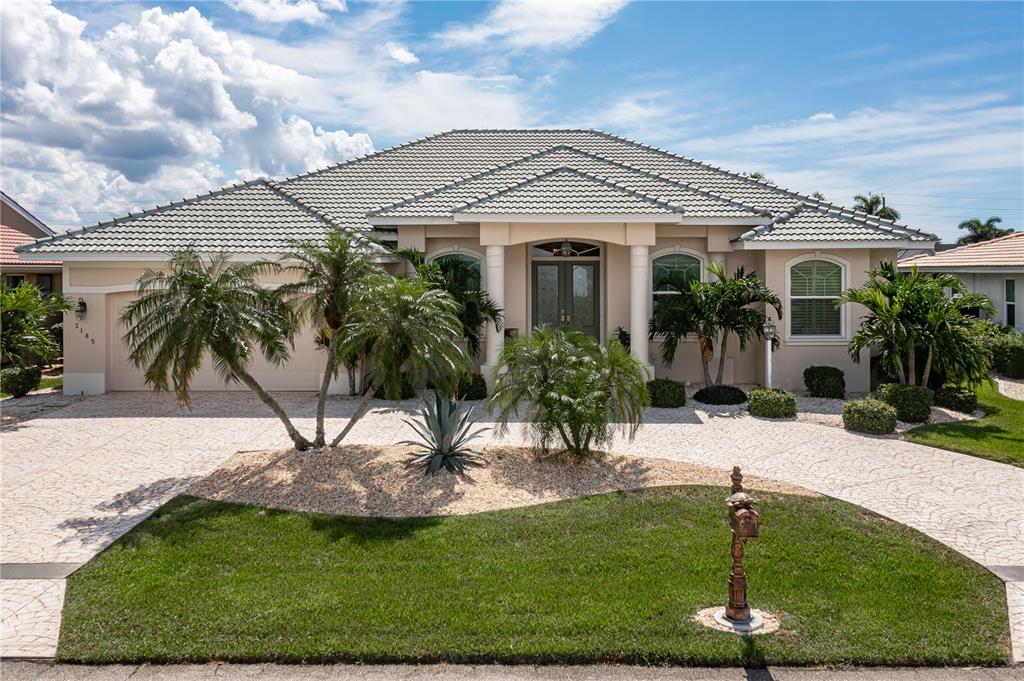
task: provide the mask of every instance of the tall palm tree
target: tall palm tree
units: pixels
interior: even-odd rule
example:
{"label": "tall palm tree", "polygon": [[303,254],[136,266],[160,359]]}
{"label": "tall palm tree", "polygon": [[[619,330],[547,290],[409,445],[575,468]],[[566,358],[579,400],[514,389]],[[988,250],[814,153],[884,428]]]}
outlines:
{"label": "tall palm tree", "polygon": [[747,345],[751,338],[764,338],[763,328],[765,316],[762,311],[751,306],[758,306],[762,308],[773,307],[780,320],[782,316],[782,305],[778,296],[764,285],[754,272],[746,274],[743,267],[737,269],[735,275],[731,277],[727,275],[723,266],[717,263],[712,263],[706,268],[719,280],[710,284],[717,315],[717,322],[721,335],[721,351],[715,383],[722,384],[726,354],[730,336],[736,335],[741,351],[746,351]]}
{"label": "tall palm tree", "polygon": [[1002,221],[1000,217],[996,216],[991,216],[983,222],[978,218],[974,218],[963,221],[958,225],[959,229],[968,231],[968,233],[958,239],[957,243],[962,245],[967,244],[977,243],[1008,235],[1014,232],[1013,229],[997,227]]}
{"label": "tall palm tree", "polygon": [[256,349],[272,364],[279,366],[288,360],[300,322],[294,311],[278,292],[264,287],[258,282],[258,276],[280,272],[280,264],[267,261],[232,263],[226,254],[213,255],[205,261],[192,247],[170,253],[166,271],[146,270],[137,281],[138,297],[124,309],[120,319],[127,328],[124,339],[129,348],[129,362],[144,370],[145,382],[158,391],[172,390],[180,404],[191,405],[191,382],[208,352],[212,358],[214,367],[225,383],[240,381],[252,390],[281,420],[297,449],[306,449],[311,445],[296,429],[283,409],[249,372]]}
{"label": "tall palm tree", "polygon": [[284,272],[298,274],[298,281],[280,287],[280,292],[294,303],[300,318],[312,324],[322,345],[326,346],[326,363],[317,403],[314,446],[321,447],[325,445],[325,409],[330,382],[335,378],[343,361],[337,350],[343,337],[340,332],[348,318],[359,292],[383,271],[377,262],[372,242],[365,238],[332,230],[327,233],[325,243],[307,242],[296,243],[282,259],[294,263],[283,267]]}
{"label": "tall palm tree", "polygon": [[900,212],[890,206],[886,205],[884,197],[870,192],[868,195],[856,195],[854,198],[855,203],[854,208],[859,211],[884,219],[894,221],[899,220],[901,216]]}
{"label": "tall palm tree", "polygon": [[401,392],[402,377],[405,373],[417,380],[429,375],[439,390],[445,391],[453,387],[459,375],[468,369],[469,361],[459,342],[462,327],[457,316],[458,306],[449,294],[420,279],[395,278],[384,274],[376,276],[371,284],[357,293],[357,302],[349,320],[340,330],[341,340],[338,350],[344,357],[355,349],[368,348],[367,360],[372,380],[354,414],[341,432],[330,444],[336,447],[368,410],[370,400],[378,389],[383,388],[388,399],[399,399]]}

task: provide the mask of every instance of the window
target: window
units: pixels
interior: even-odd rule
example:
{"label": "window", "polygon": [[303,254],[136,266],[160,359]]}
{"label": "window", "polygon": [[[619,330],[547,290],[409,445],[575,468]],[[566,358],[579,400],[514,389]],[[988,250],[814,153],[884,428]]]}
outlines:
{"label": "window", "polygon": [[550,242],[537,244],[531,247],[531,253],[532,257],[599,257],[601,254],[600,246],[584,242],[571,241],[567,241]]}
{"label": "window", "polygon": [[36,274],[36,285],[43,294],[48,294],[52,293],[53,287],[53,274]]}
{"label": "window", "polygon": [[6,277],[6,284],[8,288],[13,289],[17,288],[23,283],[25,279],[23,275],[10,275]]}
{"label": "window", "polygon": [[452,285],[463,290],[481,290],[482,279],[480,262],[478,258],[472,255],[460,253],[447,253],[431,258],[431,262],[436,263]]}
{"label": "window", "polygon": [[1015,312],[1015,279],[1005,279],[1005,313],[1004,324],[1011,327],[1016,327]]}
{"label": "window", "polygon": [[841,311],[836,304],[842,291],[843,283],[843,271],[842,266],[834,262],[823,260],[806,260],[793,265],[790,269],[789,314],[791,335],[813,337],[831,336],[840,337],[843,332]]}
{"label": "window", "polygon": [[[671,253],[654,258],[652,265],[652,290],[655,295],[673,295],[677,288],[687,288],[692,281],[700,281],[701,277],[702,263],[697,257],[682,253]],[[665,284],[669,281],[673,282],[671,288]]]}

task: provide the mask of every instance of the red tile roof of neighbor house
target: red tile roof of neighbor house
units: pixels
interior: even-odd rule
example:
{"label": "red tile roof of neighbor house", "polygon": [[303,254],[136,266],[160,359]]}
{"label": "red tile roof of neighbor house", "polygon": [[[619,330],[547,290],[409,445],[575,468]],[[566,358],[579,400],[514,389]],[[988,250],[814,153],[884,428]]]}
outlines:
{"label": "red tile roof of neighbor house", "polygon": [[921,269],[955,269],[994,268],[1019,269],[1024,272],[1024,232],[1017,232],[987,241],[970,244],[932,254],[923,254],[900,260],[898,264],[901,268],[915,266]]}
{"label": "red tile roof of neighbor house", "polygon": [[19,246],[36,242],[34,238],[6,225],[0,225],[0,266],[9,266],[16,265],[37,268],[41,266],[51,266],[58,267],[62,266],[62,261],[29,261],[21,259],[14,249]]}

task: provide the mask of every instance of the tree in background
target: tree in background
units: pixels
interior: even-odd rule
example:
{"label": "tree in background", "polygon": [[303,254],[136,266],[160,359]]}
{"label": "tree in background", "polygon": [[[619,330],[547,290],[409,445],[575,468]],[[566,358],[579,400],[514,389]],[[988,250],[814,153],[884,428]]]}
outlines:
{"label": "tree in background", "polygon": [[890,206],[886,205],[884,196],[870,193],[867,195],[856,195],[854,198],[855,203],[854,208],[859,211],[887,220],[896,221],[900,219],[901,213]]}
{"label": "tree in background", "polygon": [[44,362],[48,361],[59,351],[59,342],[47,325],[48,318],[71,309],[71,302],[62,296],[54,294],[45,294],[33,284],[24,283],[14,288],[8,288],[0,282],[0,361],[23,366],[30,362],[33,356]]}
{"label": "tree in background", "polygon": [[957,227],[962,230],[967,230],[968,233],[962,236],[957,240],[957,244],[963,245],[986,241],[1011,234],[1015,230],[1008,228],[1001,228],[998,226],[1002,221],[1000,217],[996,216],[992,216],[983,222],[978,217],[963,221]]}

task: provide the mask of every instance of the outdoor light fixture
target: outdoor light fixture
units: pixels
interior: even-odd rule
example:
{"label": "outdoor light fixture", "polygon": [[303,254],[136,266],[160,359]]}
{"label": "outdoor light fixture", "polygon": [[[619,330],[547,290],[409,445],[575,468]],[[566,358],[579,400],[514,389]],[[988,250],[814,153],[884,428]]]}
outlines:
{"label": "outdoor light fixture", "polygon": [[79,320],[84,320],[86,316],[87,312],[87,304],[83,298],[79,298],[76,306],[74,310],[76,318]]}
{"label": "outdoor light fixture", "polygon": [[563,257],[569,257],[573,255],[573,250],[572,245],[567,239],[562,244],[560,248],[560,252]]}
{"label": "outdoor light fixture", "polygon": [[763,331],[766,338],[770,341],[775,337],[776,330],[776,326],[774,320],[770,317],[766,317],[763,326]]}
{"label": "outdoor light fixture", "polygon": [[774,321],[770,316],[766,316],[763,326],[763,331],[765,338],[765,384],[767,388],[772,388],[772,356],[774,340],[776,333],[776,326]]}

